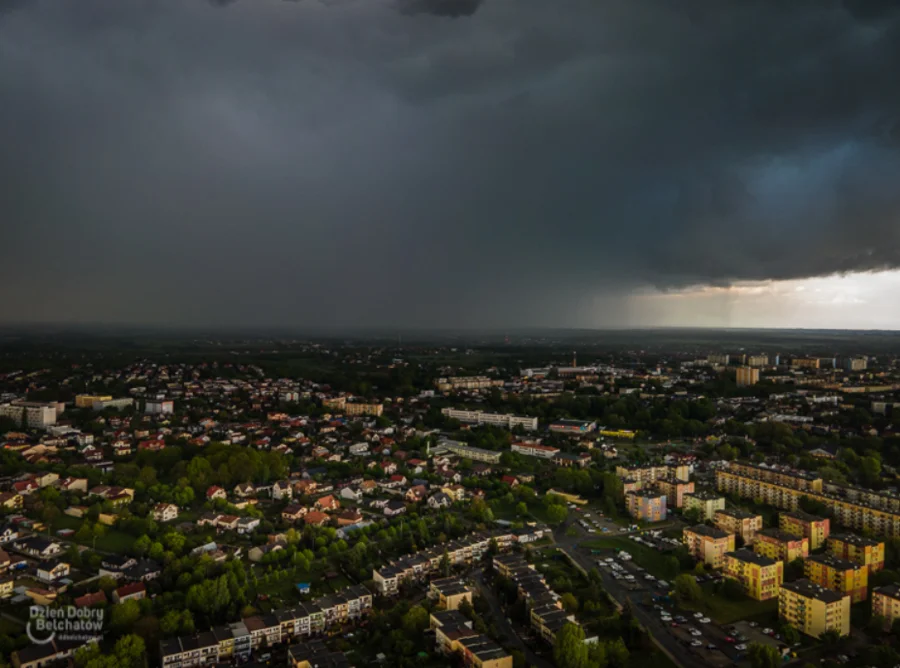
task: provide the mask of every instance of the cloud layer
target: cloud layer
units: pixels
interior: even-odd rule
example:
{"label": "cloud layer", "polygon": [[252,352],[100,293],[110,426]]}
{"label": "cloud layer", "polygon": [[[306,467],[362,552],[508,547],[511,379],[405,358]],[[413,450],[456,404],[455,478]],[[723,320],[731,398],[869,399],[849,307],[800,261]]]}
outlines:
{"label": "cloud layer", "polygon": [[648,285],[662,289],[895,268],[900,264],[900,13],[876,0],[760,2],[541,0],[116,0],[0,0],[0,292],[5,320],[321,325],[616,325],[632,290]]}

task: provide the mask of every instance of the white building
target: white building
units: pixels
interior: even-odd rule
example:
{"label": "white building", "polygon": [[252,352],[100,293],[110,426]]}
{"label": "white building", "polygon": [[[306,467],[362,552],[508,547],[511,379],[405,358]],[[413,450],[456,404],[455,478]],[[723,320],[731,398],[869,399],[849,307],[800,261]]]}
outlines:
{"label": "white building", "polygon": [[479,410],[473,411],[448,408],[444,408],[441,413],[447,417],[464,423],[477,424],[488,424],[502,427],[510,429],[519,426],[526,430],[536,430],[538,427],[538,419],[535,417],[523,417],[507,414],[486,413]]}
{"label": "white building", "polygon": [[57,402],[34,402],[18,400],[7,404],[0,405],[0,417],[6,417],[29,428],[45,429],[55,424],[58,414],[62,412]]}
{"label": "white building", "polygon": [[174,401],[170,400],[147,399],[145,407],[145,414],[172,414],[174,411]]}

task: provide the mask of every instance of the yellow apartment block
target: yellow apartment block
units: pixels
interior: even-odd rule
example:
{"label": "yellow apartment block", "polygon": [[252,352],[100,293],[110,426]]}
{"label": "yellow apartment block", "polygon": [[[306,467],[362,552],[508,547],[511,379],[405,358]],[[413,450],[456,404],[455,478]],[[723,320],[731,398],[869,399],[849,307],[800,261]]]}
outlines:
{"label": "yellow apartment block", "polygon": [[703,521],[712,520],[716,512],[725,508],[725,498],[719,495],[706,492],[698,492],[691,494],[685,494],[683,498],[683,508],[685,512],[696,509],[700,512],[700,516]]}
{"label": "yellow apartment block", "polygon": [[626,466],[620,465],[616,467],[616,474],[620,479],[636,481],[641,487],[646,487],[659,480],[665,478],[674,478],[679,480],[688,481],[690,477],[690,469],[687,465],[669,466],[664,465],[654,466]]}
{"label": "yellow apartment block", "polygon": [[826,546],[829,553],[839,558],[868,567],[871,574],[884,568],[885,558],[885,546],[883,542],[847,533],[834,533],[829,536],[826,542]]}
{"label": "yellow apartment block", "polygon": [[683,499],[684,495],[694,493],[695,489],[693,480],[688,482],[675,478],[664,478],[656,481],[655,486],[658,492],[666,495],[668,507],[681,508],[683,505]]}
{"label": "yellow apartment block", "polygon": [[783,562],[770,559],[746,549],[742,549],[725,554],[724,575],[735,580],[741,584],[746,594],[757,600],[768,600],[777,596],[783,580]]}
{"label": "yellow apartment block", "polygon": [[[800,499],[805,496],[824,503],[837,523],[859,531],[868,530],[876,535],[889,536],[900,536],[900,513],[885,509],[875,508],[830,494],[807,492],[793,487],[765,481],[758,478],[739,475],[730,470],[716,471],[717,489],[721,492],[754,500],[791,511],[798,511]],[[813,544],[823,545],[830,525],[822,523],[803,529],[796,528],[797,524],[806,524],[802,522],[780,522],[780,528],[790,532],[798,531],[810,538],[810,550],[818,549]]]}
{"label": "yellow apartment block", "polygon": [[779,529],[798,536],[806,536],[809,540],[809,549],[815,550],[823,546],[830,533],[830,520],[798,510],[791,512],[779,514]]}
{"label": "yellow apartment block", "polygon": [[803,579],[783,584],[779,593],[779,618],[807,635],[817,638],[827,631],[837,631],[842,637],[850,634],[850,616],[851,598],[820,586],[807,579]]}
{"label": "yellow apartment block", "polygon": [[717,569],[724,567],[725,554],[735,550],[735,536],[717,528],[704,525],[699,525],[683,529],[683,540],[690,554],[696,558]]}
{"label": "yellow apartment block", "polygon": [[759,479],[763,481],[790,487],[799,490],[817,492],[823,492],[823,480],[817,475],[800,471],[776,469],[758,466],[753,464],[733,462],[729,466],[727,470],[735,475]]}
{"label": "yellow apartment block", "polygon": [[775,560],[779,560],[789,563],[799,558],[803,559],[809,556],[809,548],[808,539],[803,536],[797,536],[775,528],[758,531],[753,548],[757,553]]}
{"label": "yellow apartment block", "polygon": [[757,532],[763,528],[763,520],[761,515],[756,514],[741,510],[718,510],[714,513],[713,522],[715,526],[726,532],[741,536],[746,546],[752,545],[755,541]]}
{"label": "yellow apartment block", "polygon": [[890,584],[872,589],[872,616],[881,615],[885,620],[885,629],[890,630],[894,622],[900,618],[900,585],[896,584]]}
{"label": "yellow apartment block", "polygon": [[810,556],[804,563],[804,575],[814,583],[837,592],[843,595],[849,595],[853,603],[863,601],[867,598],[868,576],[868,568],[836,557],[830,554]]}
{"label": "yellow apartment block", "polygon": [[94,402],[105,401],[112,401],[113,397],[109,395],[76,395],[75,400],[75,406],[78,408],[92,408]]}
{"label": "yellow apartment block", "polygon": [[658,522],[666,520],[667,503],[666,496],[650,492],[641,491],[626,494],[626,506],[630,515],[636,519],[649,522]]}

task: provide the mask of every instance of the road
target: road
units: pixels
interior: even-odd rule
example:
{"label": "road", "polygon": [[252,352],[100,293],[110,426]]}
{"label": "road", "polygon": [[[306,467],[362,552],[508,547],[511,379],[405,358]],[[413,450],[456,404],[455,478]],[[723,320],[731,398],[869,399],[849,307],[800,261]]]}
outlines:
{"label": "road", "polygon": [[507,637],[514,646],[523,652],[527,664],[538,668],[554,668],[554,664],[535,654],[522,639],[508,619],[491,587],[484,582],[483,573],[480,569],[474,576],[474,580],[479,591],[490,607],[492,618],[499,632]]}
{"label": "road", "polygon": [[[704,649],[696,650],[684,645],[680,639],[673,635],[673,629],[662,622],[655,609],[646,607],[645,600],[649,595],[643,588],[631,590],[620,581],[613,578],[609,572],[604,569],[597,569],[600,573],[606,590],[620,606],[628,603],[635,617],[646,630],[656,645],[669,656],[672,661],[682,668],[687,668],[700,664],[717,666],[723,664],[715,654]],[[579,536],[566,536],[566,527],[562,527],[555,535],[556,545],[578,564],[588,571],[596,567],[597,556],[592,557],[584,550],[577,547],[578,542],[593,537],[576,525]],[[727,658],[721,654],[722,659]]]}

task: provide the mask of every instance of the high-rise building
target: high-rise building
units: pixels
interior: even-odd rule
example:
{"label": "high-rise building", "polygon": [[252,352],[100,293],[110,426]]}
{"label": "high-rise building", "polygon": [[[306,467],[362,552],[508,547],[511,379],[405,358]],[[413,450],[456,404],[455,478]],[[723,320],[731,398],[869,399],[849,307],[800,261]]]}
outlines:
{"label": "high-rise building", "polygon": [[885,543],[849,533],[833,533],[826,539],[826,545],[829,553],[839,558],[864,566],[868,567],[870,574],[883,569],[885,564]]}
{"label": "high-rise building", "polygon": [[820,517],[798,510],[779,514],[779,528],[788,533],[800,536],[804,536],[809,539],[809,550],[815,550],[824,545],[827,538],[830,533],[830,519]]}
{"label": "high-rise building", "polygon": [[725,498],[717,494],[701,491],[695,493],[683,495],[683,506],[685,514],[696,509],[699,513],[701,520],[706,521],[712,520],[717,510],[723,510],[725,506]]}
{"label": "high-rise building", "polygon": [[728,365],[730,360],[730,355],[726,354],[710,354],[707,358],[707,362],[711,365]]}
{"label": "high-rise building", "polygon": [[769,366],[769,357],[766,355],[752,355],[747,358],[747,365],[751,367],[757,368]]}
{"label": "high-rise building", "polygon": [[647,491],[639,491],[637,492],[630,492],[625,495],[626,499],[626,506],[629,513],[632,517],[638,520],[650,522],[656,522],[665,521],[667,514],[667,501],[665,495]]}
{"label": "high-rise building", "polygon": [[755,553],[746,548],[725,554],[724,575],[735,580],[741,585],[748,596],[757,600],[767,600],[777,596],[783,580],[783,563]]}
{"label": "high-rise building", "polygon": [[884,617],[885,622],[885,630],[890,630],[894,622],[900,618],[900,585],[895,583],[874,588],[872,591],[872,615]]}
{"label": "high-rise building", "polygon": [[844,361],[844,368],[848,371],[865,371],[867,368],[867,358],[863,357],[859,358],[849,358]]}
{"label": "high-rise building", "polygon": [[844,595],[849,595],[853,603],[862,601],[867,598],[868,578],[868,568],[828,554],[823,555],[812,555],[804,561],[804,575],[813,582]]}
{"label": "high-rise building", "polygon": [[748,366],[744,366],[736,368],[736,384],[739,386],[750,386],[758,383],[760,378],[759,369]]}
{"label": "high-rise building", "polygon": [[696,558],[717,569],[724,567],[725,554],[735,550],[735,536],[717,528],[702,524],[692,527],[683,528],[683,540],[689,553]]}
{"label": "high-rise building", "polygon": [[37,402],[21,400],[16,400],[6,404],[0,404],[0,417],[5,417],[13,421],[18,425],[30,428],[45,429],[56,424],[58,414],[62,412],[61,406],[65,406],[57,402]]}
{"label": "high-rise building", "polygon": [[741,536],[745,545],[749,546],[753,544],[756,538],[757,533],[763,526],[763,519],[761,515],[737,509],[716,510],[713,519],[715,526],[726,532]]}
{"label": "high-rise building", "polygon": [[816,584],[807,579],[801,579],[796,581],[782,584],[779,594],[779,618],[805,634],[817,638],[827,631],[835,631],[842,637],[850,634],[850,616],[851,598]]}

